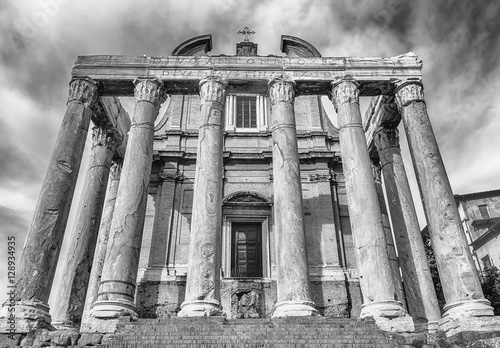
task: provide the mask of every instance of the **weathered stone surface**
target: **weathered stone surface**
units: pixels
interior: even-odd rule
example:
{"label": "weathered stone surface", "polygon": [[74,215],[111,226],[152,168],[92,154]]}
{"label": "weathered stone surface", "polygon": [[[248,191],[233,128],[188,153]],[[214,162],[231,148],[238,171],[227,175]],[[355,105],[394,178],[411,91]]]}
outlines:
{"label": "weathered stone surface", "polygon": [[415,320],[423,319],[434,322],[438,321],[441,317],[436,295],[429,268],[423,242],[411,193],[399,146],[399,137],[397,129],[380,128],[374,135],[374,140],[380,159],[392,222],[394,229],[394,234],[397,242],[399,258],[402,270],[409,313]]}
{"label": "weathered stone surface", "polygon": [[277,259],[278,278],[277,283],[277,301],[273,317],[305,316],[318,314],[310,297],[309,279],[303,210],[303,204],[294,109],[294,103],[295,94],[293,82],[285,79],[274,79],[269,86],[269,93],[271,101],[272,119],[273,153],[274,210],[276,242],[278,252]]}
{"label": "weathered stone surface", "polygon": [[406,303],[402,280],[399,265],[399,261],[391,228],[382,186],[381,171],[380,163],[377,160],[376,163],[372,162],[372,168],[374,176],[376,190],[379,203],[386,242],[386,247],[392,271],[396,293],[396,300],[402,303],[406,310]]}
{"label": "weathered stone surface", "polygon": [[225,89],[227,83],[217,79],[208,79],[200,81],[200,90],[201,104],[200,111],[202,123],[199,128],[196,168],[190,237],[189,254],[185,300],[178,315],[183,316],[208,316],[221,315],[220,302],[220,283],[221,247],[220,232],[221,228],[223,148],[223,137]]}
{"label": "weathered stone surface", "polygon": [[493,310],[488,301],[484,299],[480,283],[464,233],[454,197],[428,116],[424,99],[422,84],[417,82],[405,82],[398,87],[395,95],[397,104],[402,117],[419,186],[420,191],[423,201],[433,247],[446,301],[445,316],[452,320],[461,317],[493,315]]}
{"label": "weathered stone surface", "polygon": [[345,177],[349,212],[357,259],[363,303],[360,317],[396,317],[405,316],[406,312],[400,302],[395,301],[396,291],[386,247],[385,233],[382,224],[380,208],[378,200],[365,138],[359,106],[359,92],[357,83],[351,80],[345,79],[333,84],[332,90],[332,101],[338,114],[339,138],[342,151],[342,160]]}
{"label": "weathered stone surface", "polygon": [[325,94],[330,82],[347,74],[354,77],[362,86],[363,95],[371,96],[390,93],[394,88],[394,81],[410,78],[420,79],[422,64],[415,53],[409,52],[403,55],[387,58],[369,57],[264,57],[212,56],[157,57],[135,56],[112,56],[108,55],[92,56],[79,56],[73,68],[72,75],[87,75],[93,77],[104,86],[103,92],[109,95],[133,95],[132,82],[138,75],[158,76],[165,82],[176,81],[169,86],[169,93],[178,94],[195,93],[199,80],[212,76],[223,78],[230,83],[230,91],[238,89],[242,82],[249,82],[244,89],[248,92],[265,93],[267,80],[281,75],[293,78],[297,83],[297,88],[300,94]]}
{"label": "weathered stone surface", "polygon": [[[84,148],[88,129],[92,112],[91,107],[95,102],[97,97],[97,87],[96,82],[88,78],[79,78],[71,81],[66,111],[59,132],[35,211],[19,263],[17,277],[16,299],[19,304],[16,309],[16,319],[21,320],[31,320],[42,319],[50,323],[50,316],[45,305],[48,300],[64,235],[72,198]],[[4,317],[8,313],[1,312],[0,317]]]}
{"label": "weathered stone surface", "polygon": [[113,216],[122,167],[122,160],[117,160],[111,167],[109,175],[109,182],[99,229],[97,243],[95,250],[92,266],[89,278],[87,293],[86,295],[82,322],[90,317],[90,311],[92,306],[97,299],[99,286],[107,250],[110,229]]}
{"label": "weathered stone surface", "polygon": [[103,335],[101,334],[100,334],[83,333],[78,341],[78,345],[81,346],[94,346],[100,344],[101,344]]}
{"label": "weathered stone surface", "polygon": [[160,104],[165,100],[161,82],[154,78],[140,78],[135,81],[135,92],[136,104],[123,165],[122,178],[117,195],[115,208],[108,241],[109,246],[104,265],[99,291],[98,301],[94,304],[92,316],[102,318],[109,318],[118,317],[126,314],[136,316],[134,300],[139,254],[146,208],[147,194],[152,164],[154,127],[154,122],[158,114]]}
{"label": "weathered stone surface", "polygon": [[89,167],[87,171],[84,185],[85,189],[81,200],[78,220],[74,234],[74,242],[70,245],[69,259],[65,264],[60,289],[54,310],[53,326],[72,326],[80,323],[83,312],[85,298],[89,281],[91,267],[94,254],[101,217],[112,158],[116,147],[121,141],[115,129],[106,127],[94,127],[92,137],[92,146]]}

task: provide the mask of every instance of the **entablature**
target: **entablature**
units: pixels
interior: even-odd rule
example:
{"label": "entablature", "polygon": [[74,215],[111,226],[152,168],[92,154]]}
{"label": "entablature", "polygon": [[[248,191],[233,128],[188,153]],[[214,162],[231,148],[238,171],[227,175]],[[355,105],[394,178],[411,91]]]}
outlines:
{"label": "entablature", "polygon": [[219,77],[229,82],[227,93],[242,92],[266,94],[269,81],[277,77],[285,77],[296,81],[297,94],[308,95],[326,95],[330,89],[330,83],[346,76],[354,78],[360,84],[360,95],[365,96],[387,95],[392,93],[396,83],[408,80],[421,80],[422,64],[414,53],[410,52],[403,55],[385,58],[375,57],[300,57],[254,56],[249,57],[235,56],[171,56],[165,57],[143,56],[119,56],[105,55],[79,56],[73,68],[72,76],[88,76],[99,83],[101,95],[120,96],[132,96],[134,89],[133,81],[139,76],[155,76],[164,82],[168,94],[197,94],[199,81],[208,77]]}

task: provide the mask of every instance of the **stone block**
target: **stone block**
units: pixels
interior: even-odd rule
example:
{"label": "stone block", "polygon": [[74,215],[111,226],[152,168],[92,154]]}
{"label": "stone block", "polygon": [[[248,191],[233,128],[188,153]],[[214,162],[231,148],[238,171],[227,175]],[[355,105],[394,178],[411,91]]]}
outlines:
{"label": "stone block", "polygon": [[5,347],[16,346],[20,344],[23,338],[23,334],[0,334],[0,347]]}
{"label": "stone block", "polygon": [[495,333],[500,336],[500,317],[496,316],[487,316],[483,317],[464,317],[459,319],[453,320],[448,318],[444,318],[440,323],[439,329],[446,333],[446,337],[451,337],[458,334],[464,335],[466,333]]}
{"label": "stone block", "polygon": [[84,333],[82,333],[78,343],[79,346],[94,346],[100,344],[101,344],[103,336],[102,334]]}

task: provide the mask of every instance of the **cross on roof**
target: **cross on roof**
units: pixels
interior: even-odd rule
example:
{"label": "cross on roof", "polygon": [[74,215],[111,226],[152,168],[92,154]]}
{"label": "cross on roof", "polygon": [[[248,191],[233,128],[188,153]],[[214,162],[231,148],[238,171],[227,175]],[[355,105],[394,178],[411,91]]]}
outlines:
{"label": "cross on roof", "polygon": [[255,34],[255,31],[251,30],[247,27],[244,28],[244,29],[237,32],[238,34],[245,35],[245,37],[244,41],[247,42],[249,41],[248,36],[249,35]]}

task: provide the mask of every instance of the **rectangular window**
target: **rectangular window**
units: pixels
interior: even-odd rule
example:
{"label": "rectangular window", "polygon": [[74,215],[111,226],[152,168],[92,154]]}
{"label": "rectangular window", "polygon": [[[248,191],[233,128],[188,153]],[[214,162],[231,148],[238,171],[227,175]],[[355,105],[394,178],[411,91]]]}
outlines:
{"label": "rectangular window", "polygon": [[491,217],[490,216],[488,209],[487,204],[483,204],[478,206],[480,214],[483,219],[487,219]]}
{"label": "rectangular window", "polygon": [[492,266],[491,261],[489,255],[484,256],[482,259],[481,258],[483,265],[483,267],[488,268]]}
{"label": "rectangular window", "polygon": [[257,122],[256,97],[250,96],[237,96],[236,101],[236,128],[257,128]]}
{"label": "rectangular window", "polygon": [[262,251],[261,240],[262,230],[261,223],[232,223],[232,248],[231,277],[239,278],[252,277],[262,277]]}

